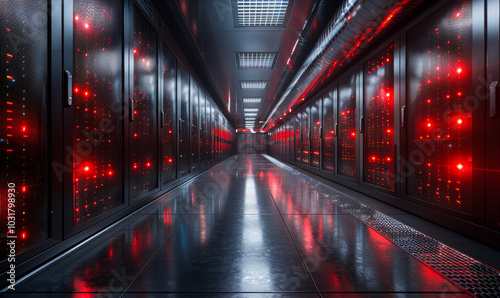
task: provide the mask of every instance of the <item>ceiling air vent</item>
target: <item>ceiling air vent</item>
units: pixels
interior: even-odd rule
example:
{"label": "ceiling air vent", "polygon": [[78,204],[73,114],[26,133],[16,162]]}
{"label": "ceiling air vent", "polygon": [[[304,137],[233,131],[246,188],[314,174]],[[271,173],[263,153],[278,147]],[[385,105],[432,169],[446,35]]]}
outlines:
{"label": "ceiling air vent", "polygon": [[246,103],[260,103],[262,102],[262,98],[243,98],[243,102]]}
{"label": "ceiling air vent", "polygon": [[240,83],[241,89],[254,89],[263,90],[267,88],[268,86],[268,81],[241,81]]}
{"label": "ceiling air vent", "polygon": [[236,8],[235,15],[236,13],[235,21],[237,26],[283,26],[283,25],[289,14],[288,8],[289,0],[233,0],[233,8]]}
{"label": "ceiling air vent", "polygon": [[273,69],[276,61],[277,53],[265,53],[257,52],[253,53],[249,52],[243,53],[237,53],[237,60],[239,69]]}

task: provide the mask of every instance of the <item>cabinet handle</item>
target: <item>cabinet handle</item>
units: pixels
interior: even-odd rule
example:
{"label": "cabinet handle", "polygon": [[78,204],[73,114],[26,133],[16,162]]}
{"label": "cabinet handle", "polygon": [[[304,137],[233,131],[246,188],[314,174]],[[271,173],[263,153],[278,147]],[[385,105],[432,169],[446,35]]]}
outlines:
{"label": "cabinet handle", "polygon": [[497,110],[497,93],[498,81],[495,81],[491,83],[490,88],[490,117],[494,118],[495,116],[496,118]]}
{"label": "cabinet handle", "polygon": [[70,72],[71,71],[65,70],[64,89],[65,90],[64,95],[64,105],[69,108],[70,107],[72,106],[72,76]]}
{"label": "cabinet handle", "polygon": [[337,137],[338,125],[338,123],[335,123],[335,126],[334,137]]}
{"label": "cabinet handle", "polygon": [[403,105],[401,109],[401,127],[404,128],[405,126],[405,113],[406,105]]}
{"label": "cabinet handle", "polygon": [[364,133],[364,118],[362,115],[360,118],[360,124],[359,133],[362,134]]}
{"label": "cabinet handle", "polygon": [[131,98],[129,98],[129,117],[131,122],[134,121],[134,100]]}
{"label": "cabinet handle", "polygon": [[165,126],[165,122],[164,111],[161,111],[160,115],[161,119],[160,118],[161,122],[161,127],[163,128]]}

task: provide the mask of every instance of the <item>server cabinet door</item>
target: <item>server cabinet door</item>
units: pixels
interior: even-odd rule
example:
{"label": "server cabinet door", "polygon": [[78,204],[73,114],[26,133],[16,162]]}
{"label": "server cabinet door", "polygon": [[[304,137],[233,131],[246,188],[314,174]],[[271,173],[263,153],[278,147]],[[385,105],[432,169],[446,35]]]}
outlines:
{"label": "server cabinet door", "polygon": [[66,159],[72,160],[72,170],[64,183],[65,191],[65,205],[64,218],[66,235],[71,235],[125,207],[123,181],[125,170],[123,166],[124,130],[122,113],[124,82],[124,9],[122,1],[76,1],[65,1],[64,28],[65,43],[64,48],[65,55],[64,68],[72,74],[71,81],[67,72],[66,76],[64,96],[72,95],[72,102],[67,101],[64,116]]}
{"label": "server cabinet door", "polygon": [[354,179],[356,178],[356,141],[357,135],[356,126],[356,104],[357,100],[356,95],[356,73],[352,72],[341,79],[338,83],[338,113],[337,117],[338,121],[337,137],[338,135],[337,144],[338,148],[337,153],[337,174]]}
{"label": "server cabinet door", "polygon": [[216,137],[215,135],[216,131],[215,114],[215,110],[213,106],[211,104],[210,109],[210,113],[211,133],[211,152],[210,157],[211,159],[211,163],[214,163],[216,160],[215,152],[216,144]]}
{"label": "server cabinet door", "polygon": [[162,184],[165,185],[177,178],[177,156],[176,152],[177,146],[176,139],[177,135],[176,132],[177,84],[176,58],[163,42],[162,47],[162,52],[161,71],[162,75],[160,80],[161,84],[162,108],[162,113],[160,114],[161,130],[161,150],[162,154],[161,158],[162,162]]}
{"label": "server cabinet door", "polygon": [[[16,236],[16,252],[21,253],[51,237],[49,222],[49,210],[50,202],[47,190],[47,185],[49,174],[48,164],[49,160],[47,149],[49,145],[47,134],[47,117],[49,98],[49,72],[50,66],[48,62],[49,52],[49,1],[3,1],[0,13],[0,54],[2,58],[2,67],[0,67],[0,163],[2,167],[0,178],[0,224],[2,228],[0,243],[3,253],[0,260],[6,262],[7,252],[6,235]],[[71,173],[71,164],[58,164],[52,169],[57,179],[61,179],[66,168]],[[11,228],[9,216],[15,216],[16,227],[14,233],[6,231]],[[60,128],[60,124],[55,120],[53,124]],[[13,203],[15,207],[9,207],[8,203]],[[16,261],[21,263],[17,254]],[[53,134],[54,140],[59,137]]]}
{"label": "server cabinet door", "polygon": [[198,128],[199,128],[199,87],[194,81],[192,77],[191,79],[191,129],[191,170],[194,171],[199,168],[199,152],[200,144]]}
{"label": "server cabinet door", "polygon": [[308,105],[301,114],[301,128],[302,150],[302,163],[309,165],[310,157],[310,108]]}
{"label": "server cabinet door", "polygon": [[190,160],[190,147],[189,112],[190,82],[190,77],[186,70],[182,66],[178,66],[178,80],[177,84],[178,88],[179,108],[178,110],[179,114],[179,151],[180,175],[183,176],[190,172],[190,168],[189,164]]}
{"label": "server cabinet door", "polygon": [[333,104],[336,99],[336,90],[331,91],[323,93],[323,104],[322,108],[323,112],[322,119],[323,124],[322,145],[322,169],[329,172],[334,172],[335,164],[335,127],[336,119],[334,115],[334,108]]}
{"label": "server cabinet door", "polygon": [[427,14],[413,24],[405,31],[406,47],[405,67],[406,83],[406,108],[402,113],[402,124],[406,134],[402,176],[407,200],[423,205],[434,210],[479,223],[484,220],[484,101],[477,97],[476,86],[481,86],[484,73],[484,25],[484,7],[476,16],[478,5],[483,1],[462,0],[448,2],[436,10]]}
{"label": "server cabinet door", "polygon": [[293,125],[295,130],[295,161],[300,162],[302,158],[302,154],[301,129],[301,123],[302,123],[301,119],[302,113],[298,112],[296,115],[293,119],[294,123]]}
{"label": "server cabinet door", "polygon": [[366,183],[380,188],[384,190],[394,191],[395,162],[396,158],[394,132],[395,113],[394,98],[395,94],[394,87],[394,44],[392,43],[383,48],[363,63],[363,105],[360,131],[362,134],[363,145],[362,171],[363,169],[362,181]]}
{"label": "server cabinet door", "polygon": [[322,99],[320,98],[316,100],[311,104],[311,162],[311,166],[318,168],[320,167],[320,161],[321,139],[321,117],[320,113],[321,109],[321,103]]}
{"label": "server cabinet door", "polygon": [[206,98],[205,94],[201,91],[200,92],[200,123],[199,132],[200,140],[200,162],[201,168],[206,168],[207,164],[206,163]]}
{"label": "server cabinet door", "polygon": [[495,0],[493,1],[487,1],[487,21],[488,19],[487,30],[488,34],[487,41],[487,75],[484,84],[488,89],[487,104],[487,108],[486,139],[486,188],[486,223],[489,228],[500,231],[500,154],[500,102],[499,98],[500,94],[500,58],[500,23],[497,21],[500,16],[500,1]]}
{"label": "server cabinet door", "polygon": [[134,54],[133,73],[133,113],[133,121],[131,121],[130,142],[131,176],[131,197],[133,202],[140,200],[159,187],[158,154],[158,100],[157,96],[158,92],[158,49],[157,34],[152,26],[138,8],[134,6],[133,15],[133,50]]}

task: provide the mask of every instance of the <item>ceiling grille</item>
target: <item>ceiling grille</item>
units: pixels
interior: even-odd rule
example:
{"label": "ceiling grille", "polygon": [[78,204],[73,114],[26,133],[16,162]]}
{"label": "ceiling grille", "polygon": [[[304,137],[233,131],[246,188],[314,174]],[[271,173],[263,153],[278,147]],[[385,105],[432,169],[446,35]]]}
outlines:
{"label": "ceiling grille", "polygon": [[283,25],[289,2],[288,0],[237,0],[237,4],[238,26],[279,26]]}
{"label": "ceiling grille", "polygon": [[238,53],[238,67],[241,69],[272,69],[274,66],[276,56],[276,53]]}
{"label": "ceiling grille", "polygon": [[267,88],[268,84],[268,81],[241,81],[241,89],[258,89],[262,90]]}

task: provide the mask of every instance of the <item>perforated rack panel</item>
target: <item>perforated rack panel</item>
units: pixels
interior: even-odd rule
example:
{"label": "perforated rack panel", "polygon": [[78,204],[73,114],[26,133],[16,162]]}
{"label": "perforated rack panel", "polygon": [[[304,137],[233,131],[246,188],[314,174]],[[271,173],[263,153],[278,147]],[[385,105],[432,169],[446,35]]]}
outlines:
{"label": "perforated rack panel", "polygon": [[7,230],[8,184],[14,183],[16,229],[17,243],[17,254],[48,238],[48,201],[46,180],[47,170],[46,165],[47,161],[46,120],[48,73],[48,26],[47,1],[22,1],[3,1],[0,13],[0,115],[0,163],[2,167],[0,178],[0,224],[2,228],[0,240],[2,254],[0,260],[7,257],[9,248],[5,243]]}
{"label": "perforated rack panel", "polygon": [[365,119],[366,130],[363,135],[364,141],[363,161],[364,163],[364,181],[383,188],[393,190],[394,188],[394,163],[395,157],[394,140],[394,47],[393,43],[380,51],[364,63],[363,75],[364,85],[364,108],[363,112]]}
{"label": "perforated rack panel", "polygon": [[407,59],[408,67],[407,107],[408,115],[408,161],[413,166],[414,174],[407,178],[408,194],[416,198],[451,209],[467,213],[472,212],[472,128],[472,111],[464,100],[473,94],[472,77],[472,1],[451,1],[408,31]]}
{"label": "perforated rack panel", "polygon": [[158,187],[157,134],[157,123],[158,119],[157,102],[157,83],[158,79],[157,64],[157,37],[155,31],[138,9],[134,8],[134,93],[134,117],[131,141],[131,158],[133,193],[133,197],[136,198]]}

